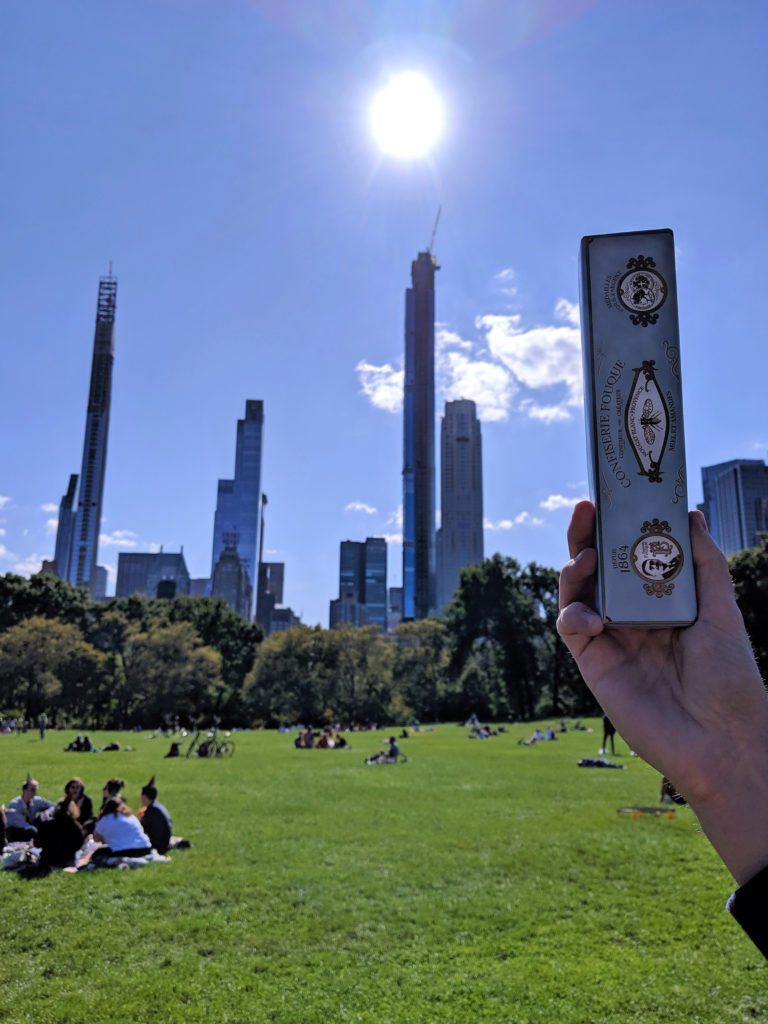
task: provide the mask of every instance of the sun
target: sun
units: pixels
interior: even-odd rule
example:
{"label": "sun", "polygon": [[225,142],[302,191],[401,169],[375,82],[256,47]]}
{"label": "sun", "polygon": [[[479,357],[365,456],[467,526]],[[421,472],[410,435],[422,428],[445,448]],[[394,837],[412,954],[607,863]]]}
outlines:
{"label": "sun", "polygon": [[443,109],[441,101],[428,79],[416,72],[404,72],[392,78],[374,98],[371,109],[371,127],[378,144],[385,153],[398,158],[414,158],[426,155],[441,135],[443,123]]}

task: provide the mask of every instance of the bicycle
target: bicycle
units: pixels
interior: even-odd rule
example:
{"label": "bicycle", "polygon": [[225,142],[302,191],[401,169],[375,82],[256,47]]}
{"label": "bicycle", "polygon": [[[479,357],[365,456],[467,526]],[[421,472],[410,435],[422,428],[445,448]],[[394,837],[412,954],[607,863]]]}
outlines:
{"label": "bicycle", "polygon": [[195,734],[186,753],[187,758],[194,756],[207,758],[214,757],[220,758],[233,756],[235,751],[235,742],[229,739],[219,740],[217,730],[209,731],[204,739],[200,741],[201,730],[197,729]]}

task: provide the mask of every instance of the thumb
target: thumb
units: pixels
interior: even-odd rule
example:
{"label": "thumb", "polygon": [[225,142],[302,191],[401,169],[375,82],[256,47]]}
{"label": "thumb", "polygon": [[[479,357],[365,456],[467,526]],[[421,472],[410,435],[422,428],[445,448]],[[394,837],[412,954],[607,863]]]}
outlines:
{"label": "thumb", "polygon": [[726,558],[709,533],[704,515],[699,511],[691,511],[689,515],[690,533],[694,566],[699,619],[717,620],[722,625],[723,620],[735,615],[741,620],[741,616],[736,603],[728,565]]}

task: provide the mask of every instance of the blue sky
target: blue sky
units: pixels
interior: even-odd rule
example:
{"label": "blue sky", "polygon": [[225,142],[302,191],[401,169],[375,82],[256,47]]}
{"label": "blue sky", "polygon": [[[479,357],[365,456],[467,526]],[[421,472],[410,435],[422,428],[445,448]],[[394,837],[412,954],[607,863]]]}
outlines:
{"label": "blue sky", "polygon": [[[339,541],[388,535],[390,585],[400,584],[401,412],[404,300],[412,258],[428,245],[437,209],[438,409],[446,398],[474,398],[483,417],[486,551],[560,567],[569,506],[587,491],[577,299],[579,239],[585,234],[671,226],[676,236],[690,501],[701,501],[700,466],[767,455],[764,255],[768,238],[765,191],[768,6],[761,0],[653,0],[640,6],[628,0],[148,0],[104,4],[40,0],[6,7],[3,18],[0,111],[2,191],[0,571],[33,572],[53,551],[58,502],[81,457],[98,279],[112,263],[119,282],[115,369],[100,563],[115,568],[118,552],[182,548],[193,577],[209,573],[217,479],[233,474],[236,421],[251,397],[265,402],[266,558],[286,563],[285,599],[307,622],[328,625],[328,601],[337,595]],[[371,98],[391,75],[404,69],[426,73],[443,99],[447,120],[442,138],[427,159],[406,162],[381,155],[369,127]]]}

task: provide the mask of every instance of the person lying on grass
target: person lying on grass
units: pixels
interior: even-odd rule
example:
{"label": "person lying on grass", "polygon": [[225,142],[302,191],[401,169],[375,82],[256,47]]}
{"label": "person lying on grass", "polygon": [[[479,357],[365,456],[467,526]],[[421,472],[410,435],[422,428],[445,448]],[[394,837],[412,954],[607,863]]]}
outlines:
{"label": "person lying on grass", "polygon": [[701,511],[690,512],[689,521],[699,612],[697,622],[686,628],[650,629],[606,629],[595,608],[595,505],[584,500],[575,506],[567,534],[570,557],[560,576],[558,632],[572,653],[590,690],[631,748],[668,778],[693,808],[707,837],[740,886],[727,906],[760,950],[768,957],[768,699],[734,595],[726,559],[711,537]]}

